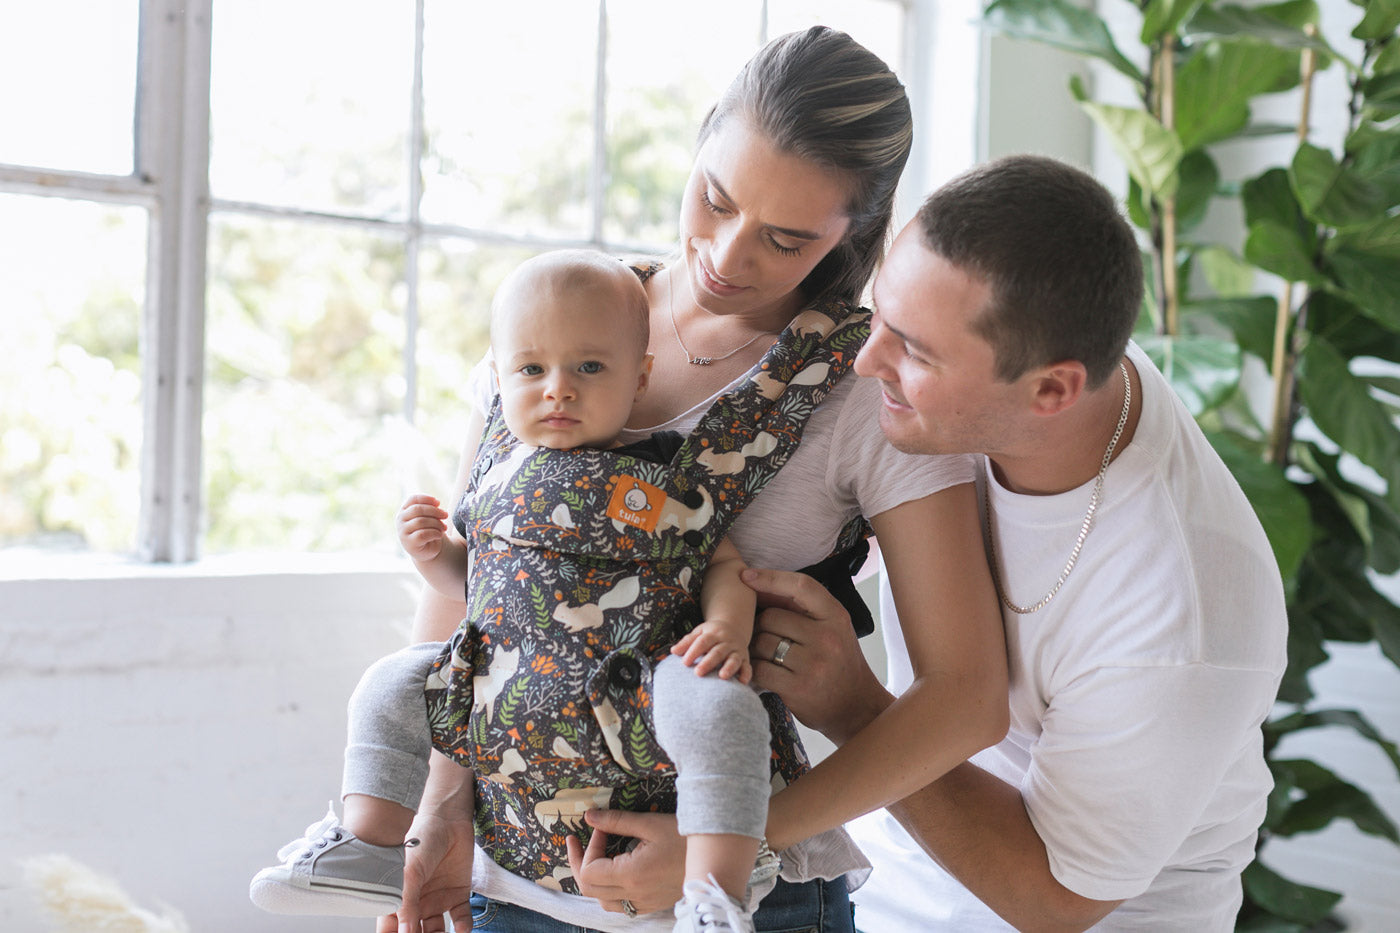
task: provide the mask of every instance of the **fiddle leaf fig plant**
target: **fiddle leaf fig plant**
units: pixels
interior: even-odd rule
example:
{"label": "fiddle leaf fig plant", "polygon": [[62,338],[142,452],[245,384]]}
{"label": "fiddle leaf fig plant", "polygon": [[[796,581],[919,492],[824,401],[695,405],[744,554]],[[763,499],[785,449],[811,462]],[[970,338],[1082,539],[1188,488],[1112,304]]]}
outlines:
{"label": "fiddle leaf fig plant", "polygon": [[[1397,746],[1356,710],[1319,708],[1309,679],[1334,642],[1375,643],[1385,658],[1400,667],[1400,607],[1377,583],[1400,569],[1400,168],[1400,0],[1350,0],[1355,14],[1347,36],[1325,37],[1316,0],[1244,6],[1211,0],[1100,0],[1098,8],[1140,24],[1134,35],[1121,40],[1098,13],[1068,0],[996,0],[985,10],[984,25],[999,34],[1065,49],[1133,90],[1131,102],[1096,100],[1077,75],[1068,89],[1127,167],[1127,213],[1140,230],[1151,284],[1136,338],[1163,371],[1247,493],[1271,541],[1286,587],[1289,617],[1288,663],[1275,716],[1263,727],[1266,756],[1275,781],[1254,861],[1245,872],[1240,930],[1301,931],[1343,928],[1334,911],[1343,895],[1284,876],[1268,866],[1270,842],[1347,820],[1363,832],[1400,844],[1400,830],[1369,794],[1318,761],[1282,756],[1283,739],[1307,729],[1342,726],[1379,748],[1400,773]],[[1224,177],[1220,146],[1266,136],[1287,156],[1254,178]],[[1297,118],[1286,125],[1256,119],[1257,97],[1286,91],[1300,100]],[[1210,207],[1233,200],[1244,222],[1235,234],[1211,234],[1203,223]],[[1347,126],[1339,139],[1316,138],[1310,116],[1317,106],[1345,110]],[[1332,67],[1345,72],[1343,100],[1314,100],[1315,75]]]}

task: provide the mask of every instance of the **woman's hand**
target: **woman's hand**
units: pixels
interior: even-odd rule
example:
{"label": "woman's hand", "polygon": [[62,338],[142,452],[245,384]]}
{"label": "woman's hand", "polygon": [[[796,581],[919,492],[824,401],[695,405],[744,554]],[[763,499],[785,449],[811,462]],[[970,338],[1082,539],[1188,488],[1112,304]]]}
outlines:
{"label": "woman's hand", "polygon": [[[595,810],[586,813],[586,820],[594,830],[586,851],[575,836],[568,837],[567,842],[571,870],[582,894],[597,899],[604,910],[624,913],[623,900],[629,901],[638,914],[672,908],[681,897],[684,878],[685,842],[678,832],[674,815],[610,810]],[[605,849],[609,835],[632,837],[638,841],[631,850],[614,857],[606,856]]]}
{"label": "woman's hand", "polygon": [[403,902],[398,913],[379,918],[375,933],[444,933],[448,929],[443,914],[450,915],[455,933],[472,930],[472,914],[470,905],[472,865],[475,840],[471,818],[451,817],[422,812],[415,819],[407,837],[419,839],[419,844],[406,849]]}

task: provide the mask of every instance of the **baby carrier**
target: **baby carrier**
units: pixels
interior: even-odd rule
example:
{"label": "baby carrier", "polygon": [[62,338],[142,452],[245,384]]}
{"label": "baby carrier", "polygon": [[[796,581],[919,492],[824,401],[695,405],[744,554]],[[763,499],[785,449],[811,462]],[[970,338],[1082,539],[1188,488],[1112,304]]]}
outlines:
{"label": "baby carrier", "polygon": [[[851,366],[868,332],[868,312],[833,303],[802,313],[787,327],[746,381],[716,401],[667,464],[602,449],[549,450],[521,445],[506,428],[495,404],[454,523],[471,546],[467,617],[435,663],[426,690],[435,748],[476,772],[475,840],[503,869],[551,887],[577,894],[566,856],[566,835],[588,833],[582,814],[593,808],[675,812],[675,770],[652,735],[651,670],[700,619],[698,596],[706,564],[733,521],[796,449],[809,415]],[[773,774],[788,783],[809,768],[790,715],[776,696],[763,695],[773,733]],[[837,549],[859,536],[849,527]]]}

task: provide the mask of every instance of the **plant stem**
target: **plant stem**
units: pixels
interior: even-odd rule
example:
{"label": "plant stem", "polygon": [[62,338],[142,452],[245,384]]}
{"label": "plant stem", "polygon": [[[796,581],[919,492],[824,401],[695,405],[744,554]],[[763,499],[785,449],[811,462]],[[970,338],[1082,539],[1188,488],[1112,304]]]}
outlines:
{"label": "plant stem", "polygon": [[[1270,433],[1269,450],[1270,462],[1286,467],[1291,444],[1295,405],[1297,348],[1296,343],[1297,331],[1291,328],[1293,317],[1294,282],[1288,281],[1284,285],[1277,304],[1271,369],[1274,379],[1273,415]],[[1305,48],[1302,53],[1301,100],[1297,136],[1299,146],[1306,143],[1309,134],[1312,87],[1316,70],[1316,56],[1313,48]],[[1309,23],[1305,30],[1311,35],[1316,34],[1316,27]]]}

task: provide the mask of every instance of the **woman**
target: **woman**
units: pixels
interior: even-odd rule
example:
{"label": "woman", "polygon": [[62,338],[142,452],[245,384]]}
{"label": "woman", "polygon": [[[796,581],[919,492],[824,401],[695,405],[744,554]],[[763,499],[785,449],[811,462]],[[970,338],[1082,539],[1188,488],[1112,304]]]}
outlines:
{"label": "woman", "polygon": [[[681,210],[679,260],[646,270],[654,362],[649,392],[633,412],[626,441],[663,429],[687,431],[726,388],[744,376],[796,314],[820,301],[856,302],[874,271],[890,228],[894,191],[909,151],[912,121],[903,88],[883,62],[842,33],[818,27],[772,41],[751,60],[704,121]],[[733,525],[732,537],[750,566],[797,570],[830,555],[844,525],[857,514],[868,517],[881,546],[915,669],[914,687],[862,733],[771,800],[767,841],[778,851],[909,794],[1002,736],[1006,727],[1006,673],[1000,619],[982,550],[970,459],[910,457],[886,445],[878,427],[879,387],[847,376],[812,415],[798,451]],[[632,853],[612,860],[598,858],[602,835],[575,867],[580,889],[599,901],[572,896],[565,921],[496,902],[534,902],[495,866],[477,866],[479,930],[633,929],[626,916],[669,908],[681,891],[680,840],[669,815],[610,813],[607,828],[641,840]],[[424,844],[410,851],[402,916],[425,933],[443,930],[442,912],[464,924],[472,863],[471,791],[456,766],[440,758],[413,832]],[[839,872],[807,871],[807,857],[789,858],[785,876],[755,916],[757,929],[852,930],[846,886]],[[414,629],[420,639],[446,639],[465,613],[461,604],[428,594]],[[463,491],[475,452],[475,433],[464,452],[455,493]],[[760,641],[755,663],[782,664],[781,648]],[[670,928],[642,918],[635,929]],[[395,930],[396,918],[384,918],[380,931]]]}

